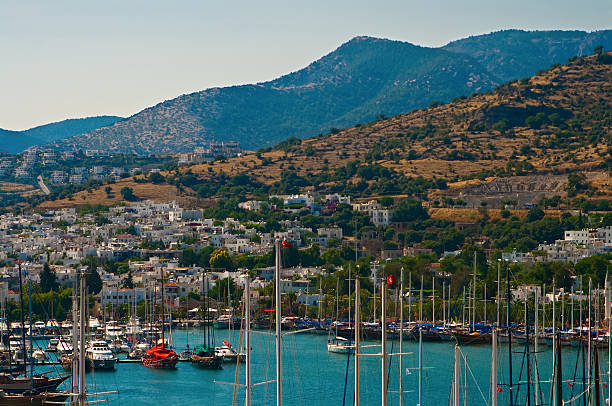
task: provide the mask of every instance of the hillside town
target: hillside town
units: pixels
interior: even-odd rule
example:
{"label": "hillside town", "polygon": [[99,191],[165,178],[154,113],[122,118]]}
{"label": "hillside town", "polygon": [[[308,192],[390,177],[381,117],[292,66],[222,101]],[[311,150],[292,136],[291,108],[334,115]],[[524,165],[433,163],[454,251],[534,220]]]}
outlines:
{"label": "hillside town", "polygon": [[[280,239],[300,250],[315,249],[320,256],[333,247],[347,246],[353,248],[356,257],[370,257],[371,280],[375,282],[381,263],[404,256],[435,255],[432,250],[418,245],[385,247],[377,230],[362,233],[358,238],[345,236],[342,228],[337,226],[313,228],[303,226],[298,219],[281,221],[279,231],[265,232],[265,222],[241,222],[232,218],[204,218],[202,209],[185,209],[176,202],[158,203],[151,201],[140,201],[114,207],[95,213],[80,213],[73,208],[0,216],[0,301],[17,298],[19,267],[28,281],[39,282],[46,263],[54,272],[60,285],[71,287],[73,273],[89,258],[97,258],[98,264],[127,260],[120,272],[110,272],[100,265],[97,269],[102,285],[98,298],[102,306],[139,302],[153,291],[162,274],[167,278],[166,292],[170,301],[176,305],[191,293],[199,294],[212,288],[217,281],[231,278],[237,286],[245,287],[245,269],[216,269],[198,264],[187,264],[184,257],[186,250],[196,252],[206,247],[225,251],[231,255],[264,255],[273,251],[274,239]],[[502,252],[503,261],[530,264],[547,261],[574,263],[591,256],[612,252],[612,227],[565,231],[564,238],[553,242],[541,242],[533,252]],[[318,196],[306,193],[294,195],[274,195],[267,201],[247,201],[238,204],[244,210],[257,211],[269,207],[291,213],[301,208],[316,215],[335,210],[338,205],[351,205],[352,211],[368,215],[375,226],[394,226],[392,210],[382,208],[377,199],[353,204],[349,196],[332,195]],[[298,266],[283,268],[282,292],[297,294],[298,303],[310,304],[318,302],[318,288],[313,281],[319,276],[334,271],[323,266]],[[273,277],[273,266],[254,269],[256,277],[250,282],[254,292],[265,287]],[[461,251],[445,251],[431,266],[432,271],[436,271],[440,261]],[[131,278],[130,287],[125,287],[126,275]],[[484,250],[490,255],[494,250]]]}

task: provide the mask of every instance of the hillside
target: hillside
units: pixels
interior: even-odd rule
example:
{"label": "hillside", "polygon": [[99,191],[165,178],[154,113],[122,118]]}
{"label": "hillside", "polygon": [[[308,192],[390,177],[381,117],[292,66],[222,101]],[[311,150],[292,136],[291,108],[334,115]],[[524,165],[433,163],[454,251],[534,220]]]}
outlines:
{"label": "hillside", "polygon": [[[505,198],[517,199],[522,203],[533,203],[544,197],[559,196],[563,199],[583,196],[593,199],[611,199],[612,191],[607,171],[612,169],[611,145],[612,129],[612,64],[603,63],[592,56],[573,59],[566,64],[554,67],[530,78],[500,86],[494,91],[454,100],[450,103],[395,116],[304,140],[290,139],[269,150],[208,164],[195,165],[164,175],[166,181],[179,187],[183,194],[203,198],[260,196],[269,193],[292,193],[306,189],[328,192],[348,193],[357,198],[387,195],[439,199],[456,196],[465,198],[471,193],[484,200],[490,194],[499,201]],[[46,206],[71,205],[86,198],[79,196],[72,201],[48,202]],[[604,54],[610,61],[612,54]]]}
{"label": "hillside", "polygon": [[190,151],[208,141],[238,141],[243,148],[253,150],[272,145],[290,137],[307,138],[327,131],[370,121],[381,115],[390,116],[428,106],[433,101],[447,102],[456,97],[488,90],[510,78],[527,76],[558,62],[563,63],[571,56],[593,51],[591,44],[600,41],[604,47],[612,47],[612,31],[604,31],[596,35],[583,32],[537,32],[506,31],[455,42],[441,48],[424,48],[404,42],[358,36],[303,69],[272,81],[249,85],[210,89],[178,97],[148,108],[121,122],[56,144],[61,148],[99,148],[144,154]]}
{"label": "hillside", "polygon": [[71,137],[88,132],[92,131],[101,127],[111,125],[124,119],[116,116],[99,116],[74,119],[69,119],[53,123],[46,124],[22,131],[13,131],[0,129],[0,152],[18,153],[31,146],[36,145],[41,145]]}

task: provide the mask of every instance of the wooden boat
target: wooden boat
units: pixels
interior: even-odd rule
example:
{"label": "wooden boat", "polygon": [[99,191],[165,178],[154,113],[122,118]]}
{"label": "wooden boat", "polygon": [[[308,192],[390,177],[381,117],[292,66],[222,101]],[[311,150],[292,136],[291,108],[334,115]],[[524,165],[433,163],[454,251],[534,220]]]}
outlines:
{"label": "wooden boat", "polygon": [[144,366],[151,368],[168,369],[175,369],[178,362],[178,356],[175,351],[172,350],[165,347],[163,343],[150,348],[152,349],[145,350],[146,354],[142,358],[142,362]]}
{"label": "wooden boat", "polygon": [[70,377],[70,375],[64,375],[51,378],[44,375],[34,375],[32,384],[29,376],[14,377],[10,374],[0,373],[0,391],[11,394],[23,393],[30,390],[33,385],[34,390],[40,392],[46,392],[55,391],[60,384]]}
{"label": "wooden boat", "polygon": [[30,394],[26,392],[22,394],[12,394],[0,391],[0,406],[22,406],[45,405],[51,402],[63,402],[68,398],[69,394],[66,392],[46,392]]}
{"label": "wooden boat", "polygon": [[472,332],[464,331],[466,332],[460,331],[454,331],[453,335],[458,343],[458,344],[463,345],[489,344],[490,344],[493,336],[489,333],[483,333],[476,331]]}
{"label": "wooden boat", "polygon": [[192,363],[200,367],[211,369],[222,369],[223,357],[219,356],[215,353],[215,349],[204,346],[197,346],[191,358]]}

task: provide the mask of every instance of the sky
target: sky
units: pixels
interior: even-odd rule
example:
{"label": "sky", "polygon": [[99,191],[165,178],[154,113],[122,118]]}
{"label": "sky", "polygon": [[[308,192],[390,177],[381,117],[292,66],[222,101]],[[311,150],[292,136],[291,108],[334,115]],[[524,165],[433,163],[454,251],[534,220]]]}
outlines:
{"label": "sky", "polygon": [[227,0],[214,2],[182,0],[107,0],[103,1],[59,0],[26,1],[0,0],[0,128],[18,130],[69,118],[103,115],[130,116],[145,108],[180,95],[208,88],[266,81],[302,68],[359,34],[405,41],[424,46],[441,46],[455,39],[511,28],[535,30],[562,29],[596,30],[612,28],[612,3],[608,0],[374,0],[279,1]]}

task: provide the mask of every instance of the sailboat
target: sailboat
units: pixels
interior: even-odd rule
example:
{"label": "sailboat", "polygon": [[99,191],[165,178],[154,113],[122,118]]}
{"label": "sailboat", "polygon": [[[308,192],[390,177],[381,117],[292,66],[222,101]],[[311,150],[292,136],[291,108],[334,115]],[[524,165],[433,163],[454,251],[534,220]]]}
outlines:
{"label": "sailboat", "polygon": [[[337,282],[336,293],[336,312],[335,331],[334,338],[330,338],[328,335],[327,348],[328,352],[342,354],[352,354],[354,351],[354,345],[353,347],[348,339],[338,336],[339,300],[338,296],[339,294],[339,278]],[[328,333],[332,332],[331,325]]]}
{"label": "sailboat", "polygon": [[[191,357],[192,363],[203,368],[214,369],[222,369],[223,356],[220,356],[216,353],[214,345],[212,343],[212,339],[210,331],[211,326],[207,323],[204,327],[204,340],[202,345],[196,347]],[[206,319],[209,319],[209,309],[207,285],[207,281],[205,277],[203,279],[203,289],[206,293],[204,301],[204,305],[206,308]]]}
{"label": "sailboat", "polygon": [[165,369],[175,369],[178,362],[178,356],[175,351],[168,347],[164,335],[165,326],[164,311],[165,304],[164,301],[164,276],[162,272],[161,285],[161,293],[162,307],[161,305],[162,320],[161,333],[162,337],[152,348],[145,350],[145,354],[142,358],[142,362],[144,366],[152,368]]}
{"label": "sailboat", "polygon": [[[28,358],[25,355],[26,344],[25,333],[25,328],[22,328],[22,349],[24,349],[23,365],[26,375],[15,377],[7,373],[0,374],[0,405],[19,405],[23,404],[32,405],[41,405],[46,401],[62,401],[67,398],[67,394],[61,393],[55,393],[58,386],[67,379],[70,375],[64,375],[52,378],[45,375],[34,375],[33,366],[31,365],[28,373],[26,362]],[[21,317],[21,326],[25,326],[24,319],[23,296],[22,287],[23,285],[21,267],[19,264],[20,297]],[[29,336],[31,344],[32,338],[32,329],[30,322]],[[29,318],[32,320],[31,299],[30,300]],[[31,283],[29,280],[28,287],[29,293],[31,298]],[[29,353],[30,360],[32,356],[32,349],[30,344]]]}

